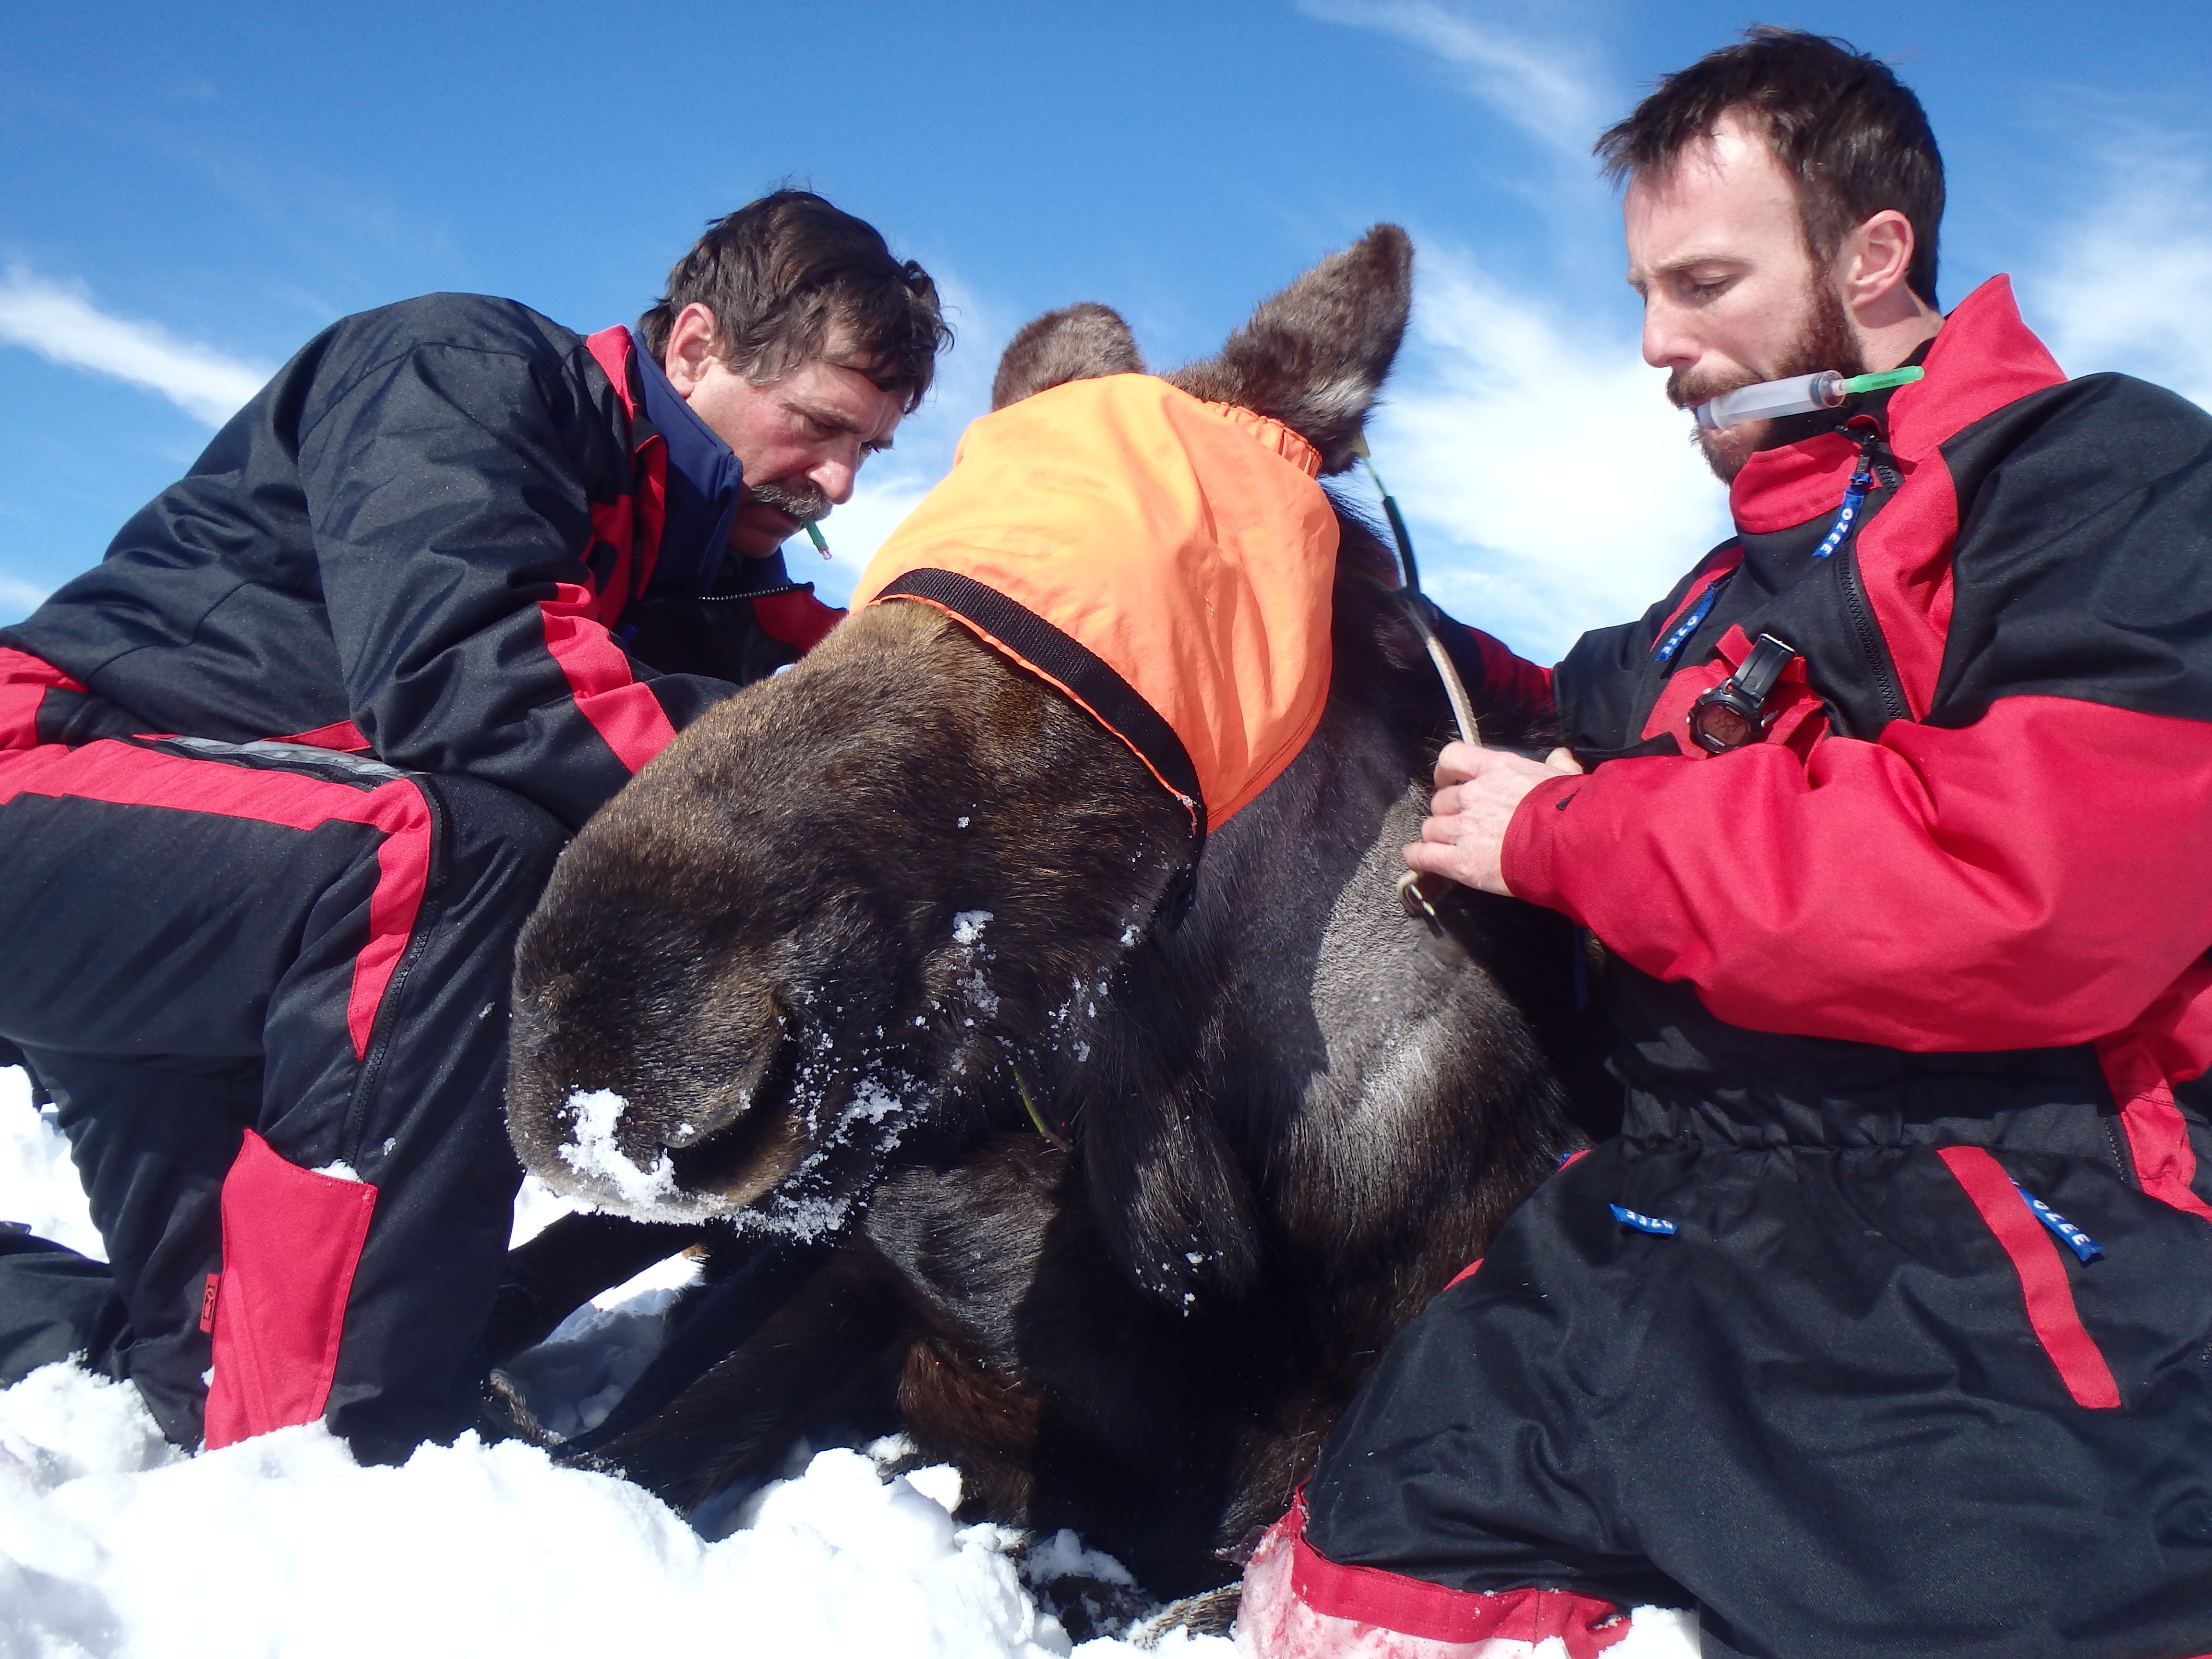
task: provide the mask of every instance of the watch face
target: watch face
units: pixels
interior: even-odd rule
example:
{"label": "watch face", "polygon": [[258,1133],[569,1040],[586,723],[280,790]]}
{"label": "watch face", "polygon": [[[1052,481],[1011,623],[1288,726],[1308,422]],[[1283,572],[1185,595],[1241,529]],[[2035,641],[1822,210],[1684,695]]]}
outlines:
{"label": "watch face", "polygon": [[1710,693],[1693,706],[1688,722],[1692,740],[1710,753],[1721,754],[1758,738],[1763,733],[1763,722]]}

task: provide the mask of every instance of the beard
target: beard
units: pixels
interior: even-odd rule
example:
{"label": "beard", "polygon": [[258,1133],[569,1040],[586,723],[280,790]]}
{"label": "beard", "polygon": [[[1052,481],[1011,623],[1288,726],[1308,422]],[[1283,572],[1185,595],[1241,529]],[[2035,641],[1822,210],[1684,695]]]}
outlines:
{"label": "beard", "polygon": [[794,485],[769,483],[747,489],[744,500],[765,504],[804,522],[815,522],[829,515],[833,507],[822,489],[810,484]]}
{"label": "beard", "polygon": [[[1687,410],[1712,398],[1745,386],[1832,369],[1849,378],[1866,372],[1862,351],[1840,299],[1816,267],[1808,281],[1807,313],[1803,327],[1775,363],[1756,375],[1696,376],[1677,369],[1669,374],[1665,393],[1676,408]],[[1837,410],[1820,410],[1711,432],[1693,427],[1692,438],[1719,481],[1730,483],[1753,453],[1796,442],[1832,428],[1840,418]]]}

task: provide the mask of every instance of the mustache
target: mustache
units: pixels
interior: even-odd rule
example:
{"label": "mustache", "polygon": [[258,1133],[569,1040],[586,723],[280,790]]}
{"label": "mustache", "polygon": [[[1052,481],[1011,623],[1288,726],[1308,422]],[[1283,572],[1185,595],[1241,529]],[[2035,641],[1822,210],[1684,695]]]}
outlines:
{"label": "mustache", "polygon": [[833,506],[819,487],[767,483],[750,487],[746,493],[746,500],[763,503],[805,523],[816,522],[830,515]]}
{"label": "mustache", "polygon": [[1679,368],[1670,372],[1665,386],[1665,396],[1677,410],[1687,410],[1719,395],[1759,382],[1748,375],[1692,375]]}

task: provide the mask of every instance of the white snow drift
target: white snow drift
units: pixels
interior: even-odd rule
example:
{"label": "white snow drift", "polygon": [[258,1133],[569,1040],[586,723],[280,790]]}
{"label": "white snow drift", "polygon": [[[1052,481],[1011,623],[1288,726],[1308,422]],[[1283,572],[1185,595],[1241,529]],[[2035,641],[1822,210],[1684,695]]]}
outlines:
{"label": "white snow drift", "polygon": [[[960,1480],[950,1468],[886,1477],[899,1443],[820,1451],[702,1534],[650,1494],[618,1479],[555,1466],[543,1452],[517,1443],[423,1448],[402,1468],[363,1468],[320,1425],[302,1426],[190,1457],[165,1444],[132,1389],[52,1365],[0,1394],[0,1659],[393,1659],[393,1656],[528,1655],[530,1659],[605,1659],[608,1654],[771,1656],[810,1659],[1039,1659],[1071,1653],[1071,1641],[1029,1585],[1073,1573],[1126,1583],[1126,1572],[1067,1534],[1032,1544],[1011,1529],[954,1522]],[[595,1424],[651,1355],[665,1304],[690,1267],[678,1261],[599,1298],[514,1368],[540,1419],[557,1433]],[[99,1249],[59,1133],[31,1106],[21,1072],[0,1071],[0,1215],[94,1255]],[[1614,1652],[1621,1659],[1686,1659],[1697,1650],[1679,1615],[1645,1616]],[[518,1235],[534,1231],[565,1207],[532,1182],[518,1208]],[[1227,1640],[1172,1633],[1159,1650],[1192,1659],[1231,1659]],[[1134,1648],[1103,1638],[1073,1648],[1079,1659],[1117,1659]]]}

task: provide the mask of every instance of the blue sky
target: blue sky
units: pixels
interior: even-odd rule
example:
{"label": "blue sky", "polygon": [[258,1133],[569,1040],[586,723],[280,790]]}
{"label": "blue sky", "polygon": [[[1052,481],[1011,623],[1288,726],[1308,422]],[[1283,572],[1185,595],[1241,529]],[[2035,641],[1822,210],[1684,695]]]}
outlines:
{"label": "blue sky", "polygon": [[1084,297],[1120,307],[1158,366],[1209,352],[1261,296],[1381,218],[1405,223],[1420,247],[1415,330],[1373,434],[1378,460],[1411,516],[1432,589],[1457,613],[1548,660],[1581,629],[1639,610],[1723,532],[1723,502],[1636,352],[1636,306],[1621,282],[1617,206],[1588,161],[1589,143],[1651,82],[1761,19],[1838,33],[1893,59],[1928,106],[1951,173],[1941,295],[1946,307],[2000,270],[2070,371],[2120,368],[2212,400],[2212,8],[2157,4],[1861,6],[1216,0],[1066,7],[852,3],[592,6],[398,2],[375,6],[20,6],[0,50],[0,620],[95,560],[121,520],[191,462],[228,404],[325,324],[347,313],[438,288],[513,295],[580,330],[634,318],[704,220],[785,179],[808,184],[877,223],[945,283],[962,337],[935,397],[827,527],[838,560],[793,559],[840,597],[867,551],[944,466],[960,427],[981,410],[999,345],[1030,315]]}

